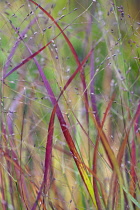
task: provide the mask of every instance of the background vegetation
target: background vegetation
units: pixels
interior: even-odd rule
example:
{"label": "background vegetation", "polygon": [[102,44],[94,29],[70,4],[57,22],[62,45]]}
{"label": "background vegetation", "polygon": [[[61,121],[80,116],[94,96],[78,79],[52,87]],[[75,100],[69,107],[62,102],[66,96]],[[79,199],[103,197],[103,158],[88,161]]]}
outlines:
{"label": "background vegetation", "polygon": [[47,0],[34,1],[30,0],[9,0],[0,2],[0,67],[1,89],[0,93],[1,103],[1,127],[0,158],[0,209],[9,210],[24,209],[81,210],[100,209],[98,210],[140,209],[140,158],[140,103],[139,99],[140,93],[140,78],[139,55],[140,51],[139,38],[140,15],[139,1],[117,1],[101,0],[97,1],[85,0]]}

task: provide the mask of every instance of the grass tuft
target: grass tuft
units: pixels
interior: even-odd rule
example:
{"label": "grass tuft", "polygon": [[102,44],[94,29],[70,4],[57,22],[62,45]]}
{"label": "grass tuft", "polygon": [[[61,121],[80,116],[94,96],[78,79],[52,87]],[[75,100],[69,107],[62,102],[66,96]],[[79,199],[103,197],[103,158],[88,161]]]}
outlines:
{"label": "grass tuft", "polygon": [[140,208],[139,183],[139,171],[140,115],[139,82],[140,78],[139,69],[139,20],[139,6],[136,1],[93,1],[89,0],[73,1],[64,0],[58,1],[50,1],[16,0],[0,1],[0,62],[1,70],[0,77],[1,87],[0,91],[1,109],[1,134],[0,154],[1,158],[0,169],[0,209],[4,210],[9,209],[38,209],[55,210],[59,209],[68,210],[88,210],[92,209],[107,210],[136,210]]}

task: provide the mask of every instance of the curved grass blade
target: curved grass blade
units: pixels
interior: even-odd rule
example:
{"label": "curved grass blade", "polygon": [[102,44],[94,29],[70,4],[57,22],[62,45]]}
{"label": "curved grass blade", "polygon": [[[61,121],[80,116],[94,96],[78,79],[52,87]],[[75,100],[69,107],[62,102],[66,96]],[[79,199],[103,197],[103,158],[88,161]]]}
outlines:
{"label": "curved grass blade", "polygon": [[66,41],[67,42],[69,47],[70,47],[72,54],[73,54],[76,61],[79,66],[80,62],[77,54],[73,46],[68,38],[65,34],[64,32],[53,17],[52,17],[50,13],[49,13],[37,3],[32,0],[28,0],[31,2],[44,12],[54,23],[60,31],[64,37]]}
{"label": "curved grass blade", "polygon": [[[57,22],[51,15],[50,13],[49,13],[43,8],[38,4],[32,0],[28,0],[37,6],[39,8],[53,21],[56,26],[60,31],[64,37],[73,55],[78,66],[80,65],[80,62],[77,54],[72,44],[66,35]],[[89,103],[88,101],[88,97],[86,85],[85,76],[83,68],[82,67],[80,77],[82,82],[84,95],[85,100],[83,100],[87,103]],[[88,110],[86,110],[86,113],[87,125],[89,120],[88,114]],[[86,109],[86,104],[85,107]],[[92,6],[92,3],[91,4]]]}
{"label": "curved grass blade", "polygon": [[119,165],[117,158],[116,158],[114,153],[110,146],[107,138],[103,130],[101,125],[97,121],[94,115],[93,113],[92,115],[92,110],[87,104],[87,107],[89,111],[89,113],[93,121],[98,132],[98,134],[100,138],[105,150],[109,160],[110,160],[110,162],[114,171],[115,174],[116,172],[119,181],[120,191],[121,205],[121,209],[123,210],[124,208],[123,204],[124,202],[124,198],[122,186],[123,186],[123,181]]}
{"label": "curved grass blade", "polygon": [[[92,199],[95,206],[96,207],[95,197],[94,196],[94,192],[93,188],[86,171],[85,168],[85,166],[80,157],[78,153],[72,138],[69,131],[67,127],[67,125],[64,119],[61,111],[58,105],[58,101],[57,99],[56,101],[55,96],[47,79],[41,67],[36,59],[34,58],[35,63],[37,66],[41,77],[45,87],[47,91],[51,101],[54,106],[56,106],[56,112],[58,119],[60,123],[61,128],[66,140],[71,151],[73,155],[73,157],[75,161],[80,173],[83,180],[90,195]],[[76,70],[75,72],[68,81],[64,87],[64,88],[60,94],[60,96],[57,98],[59,99],[60,97],[63,93],[64,91],[68,86],[82,67],[82,66],[86,61],[90,55],[93,49],[89,52],[89,53],[84,60]],[[29,48],[28,49],[29,51]],[[30,52],[31,54],[31,51]],[[55,110],[55,107],[54,108]]]}
{"label": "curved grass blade", "polygon": [[58,101],[63,94],[64,92],[70,84],[77,74],[79,72],[80,72],[83,66],[91,55],[94,49],[95,48],[92,48],[84,59],[80,64],[75,71],[68,80],[67,82],[64,86],[57,100]]}
{"label": "curved grass blade", "polygon": [[[27,171],[25,172],[18,163],[19,162],[15,161],[12,157],[11,158],[9,154],[6,153],[8,152],[6,152],[0,148],[0,152],[2,153],[6,160],[10,162],[12,164],[13,164],[16,169],[22,173],[22,175],[25,175],[26,172],[26,175],[29,175]],[[17,182],[17,180],[16,180],[11,176],[14,182]]]}
{"label": "curved grass blade", "polygon": [[[61,33],[61,32],[56,36],[49,42],[44,46],[34,53],[30,54],[32,55],[30,56],[25,59],[19,64],[11,70],[6,74],[5,73],[2,79],[3,80],[7,78],[9,76],[19,68],[21,67],[32,59],[40,53],[47,47],[52,43],[53,43],[54,40],[58,38]],[[66,29],[70,24],[64,28],[63,31],[66,30]],[[20,36],[21,41],[22,39],[22,37]]]}
{"label": "curved grass blade", "polygon": [[[33,58],[36,56],[42,51],[50,44],[52,43],[52,40],[44,46],[36,52],[32,54],[32,55],[25,59],[19,64],[10,71],[5,75],[3,77],[3,81],[5,79],[14,72],[22,66],[28,62]],[[57,38],[59,35],[57,35],[53,40]]]}
{"label": "curved grass blade", "polygon": [[123,185],[123,189],[129,198],[135,205],[136,206],[139,208],[140,208],[140,203],[130,194],[124,186]]}
{"label": "curved grass blade", "polygon": [[[93,160],[93,171],[96,175],[97,173],[97,160],[98,148],[100,139],[98,135],[96,142],[94,151]],[[98,206],[99,209],[102,210],[101,202],[100,199],[98,191],[97,182],[94,176],[93,177],[93,184],[95,192],[95,195]],[[115,97],[115,94],[113,94],[111,98],[105,111],[105,112],[102,122],[101,126],[103,127],[105,120],[110,109],[113,101]],[[96,115],[95,113],[95,116],[98,123],[99,121],[98,115]],[[107,199],[105,199],[105,204],[107,204]],[[93,109],[93,104],[92,106],[92,111]]]}
{"label": "curved grass blade", "polygon": [[[131,122],[129,127],[126,132],[126,134],[124,138],[124,140],[123,140],[118,153],[117,158],[119,166],[121,166],[123,155],[124,157],[124,154],[127,144],[130,131],[135,121],[139,115],[140,113],[140,103],[139,103],[135,114]],[[112,193],[115,194],[113,193],[117,191],[117,177],[115,173],[112,176],[112,182],[111,180],[112,186],[112,191],[113,189]],[[112,205],[114,205],[114,201],[115,197],[113,197],[109,205],[111,209],[112,207],[113,209]]]}
{"label": "curved grass blade", "polygon": [[137,177],[135,169],[136,167],[136,145],[134,140],[132,141],[131,152],[131,161],[130,176],[130,182],[129,187],[130,193],[135,199],[136,195],[136,181]]}
{"label": "curved grass blade", "polygon": [[139,115],[140,113],[140,102],[137,108],[136,112],[131,122],[127,132],[126,131],[126,135],[122,143],[117,156],[118,162],[120,164],[121,164],[122,158],[124,154],[125,149],[127,145],[128,137],[131,129],[134,123],[134,122]]}
{"label": "curved grass blade", "polygon": [[90,90],[91,104],[93,112],[95,115],[97,121],[100,122],[100,121],[97,108],[96,103],[95,91],[94,86],[94,79],[95,81],[94,76],[95,76],[94,65],[94,52],[92,52],[90,58],[90,79],[91,81],[90,86]]}
{"label": "curved grass blade", "polygon": [[[80,157],[78,153],[72,138],[69,131],[67,127],[67,125],[64,119],[61,111],[58,104],[58,100],[56,100],[53,92],[43,72],[40,68],[40,74],[41,76],[45,86],[47,90],[51,100],[54,106],[55,104],[56,108],[56,112],[58,119],[59,120],[62,131],[66,140],[71,152],[72,152],[73,156],[74,159],[78,168],[82,178],[86,186],[93,201],[95,206],[96,206],[96,202],[95,201],[93,188],[90,181],[86,171],[84,163],[82,162]],[[70,80],[66,85],[64,89],[66,89],[70,83]],[[59,97],[60,99],[60,97],[64,91],[63,89]],[[78,70],[80,68],[79,66]],[[78,71],[77,72],[78,74]],[[73,77],[74,79],[74,76]]]}
{"label": "curved grass blade", "polygon": [[44,172],[44,176],[43,181],[40,188],[35,202],[32,208],[32,210],[35,210],[42,193],[44,187],[44,194],[46,194],[48,186],[47,180],[48,182],[49,177],[48,177],[51,164],[52,150],[53,135],[54,129],[54,122],[56,110],[56,107],[54,107],[53,112],[52,112],[50,120],[48,129],[48,133],[46,145],[45,160]]}
{"label": "curved grass blade", "polygon": [[[22,40],[18,39],[17,40],[13,46],[10,53],[9,54],[8,58],[7,56],[7,61],[6,61],[4,66],[3,69],[3,75],[6,75],[6,72],[9,66],[10,66],[11,60],[15,53],[17,48],[21,41]],[[28,25],[20,34],[21,37],[23,37],[27,32],[32,25],[35,24],[36,20],[37,22],[37,17],[35,17]]]}

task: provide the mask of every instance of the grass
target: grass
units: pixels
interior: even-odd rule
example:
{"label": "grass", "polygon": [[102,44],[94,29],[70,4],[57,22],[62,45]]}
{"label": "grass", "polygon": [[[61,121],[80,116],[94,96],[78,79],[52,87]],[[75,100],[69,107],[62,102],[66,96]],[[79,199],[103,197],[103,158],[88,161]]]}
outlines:
{"label": "grass", "polygon": [[1,8],[0,23],[0,40],[1,90],[0,94],[1,102],[1,141],[0,152],[1,156],[0,173],[0,209],[25,209],[80,210],[89,209],[109,210],[113,209],[120,210],[130,209],[135,210],[140,209],[139,182],[139,132],[140,112],[139,89],[139,11],[131,1],[122,4],[118,1],[75,1],[61,0],[61,2],[40,0],[39,5],[37,1],[29,0],[4,1],[0,3]]}

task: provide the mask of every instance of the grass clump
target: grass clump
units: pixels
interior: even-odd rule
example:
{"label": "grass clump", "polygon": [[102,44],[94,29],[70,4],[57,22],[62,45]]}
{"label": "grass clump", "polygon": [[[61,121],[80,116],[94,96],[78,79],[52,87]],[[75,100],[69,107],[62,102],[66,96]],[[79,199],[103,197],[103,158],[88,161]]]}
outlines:
{"label": "grass clump", "polygon": [[121,210],[130,209],[134,210],[140,208],[139,184],[139,129],[140,116],[139,81],[139,13],[131,2],[126,2],[122,5],[120,1],[70,1],[64,0],[60,2],[43,0],[39,2],[31,0],[0,1],[1,8],[0,23],[0,40],[1,90],[0,94],[1,100],[1,143],[0,150],[1,158],[0,171],[1,189],[0,194],[1,198],[0,209],[60,209],[69,210],[78,209]]}

